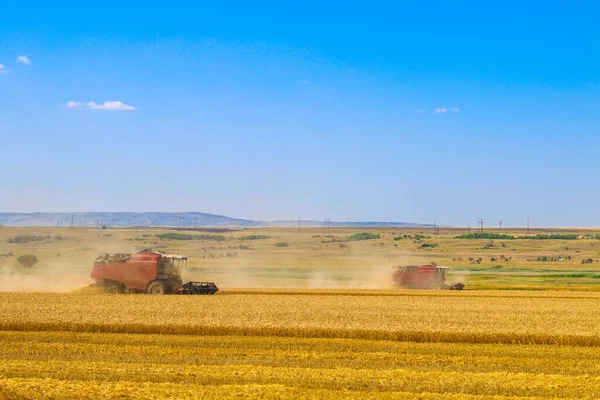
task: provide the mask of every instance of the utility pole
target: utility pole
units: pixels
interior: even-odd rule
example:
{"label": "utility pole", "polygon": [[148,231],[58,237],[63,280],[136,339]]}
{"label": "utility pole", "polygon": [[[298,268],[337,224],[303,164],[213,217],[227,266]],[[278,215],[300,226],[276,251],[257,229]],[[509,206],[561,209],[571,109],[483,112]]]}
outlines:
{"label": "utility pole", "polygon": [[502,229],[502,221],[500,221],[499,226],[500,229]]}
{"label": "utility pole", "polygon": [[197,217],[194,217],[194,230],[198,229],[197,228]]}
{"label": "utility pole", "polygon": [[527,219],[527,234],[531,233],[530,232],[530,230],[529,217]]}
{"label": "utility pole", "polygon": [[326,218],[324,218],[323,225],[323,235],[329,233],[330,219]]}
{"label": "utility pole", "polygon": [[297,224],[297,231],[300,232],[300,217],[298,217]]}
{"label": "utility pole", "polygon": [[435,235],[437,233],[437,229],[436,220],[434,217],[433,231]]}
{"label": "utility pole", "polygon": [[73,215],[71,215],[70,222],[70,229],[73,230],[75,229],[74,219]]}

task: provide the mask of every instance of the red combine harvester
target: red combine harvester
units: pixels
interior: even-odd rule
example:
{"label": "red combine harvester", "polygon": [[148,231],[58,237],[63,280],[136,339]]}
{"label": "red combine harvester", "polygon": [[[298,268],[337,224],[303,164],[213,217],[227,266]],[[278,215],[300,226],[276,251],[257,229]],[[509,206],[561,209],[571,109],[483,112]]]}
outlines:
{"label": "red combine harvester", "polygon": [[148,249],[132,254],[102,254],[96,258],[91,274],[97,285],[105,287],[105,292],[114,294],[125,293],[173,294],[214,294],[219,290],[213,282],[189,282],[183,285],[181,274],[187,263],[187,256],[162,254]]}
{"label": "red combine harvester", "polygon": [[444,282],[446,281],[448,267],[431,265],[421,265],[419,266],[412,266],[398,267],[394,273],[393,276],[394,281],[398,287],[417,289],[444,290],[462,290],[465,285],[461,283],[459,283],[452,285],[448,285]]}

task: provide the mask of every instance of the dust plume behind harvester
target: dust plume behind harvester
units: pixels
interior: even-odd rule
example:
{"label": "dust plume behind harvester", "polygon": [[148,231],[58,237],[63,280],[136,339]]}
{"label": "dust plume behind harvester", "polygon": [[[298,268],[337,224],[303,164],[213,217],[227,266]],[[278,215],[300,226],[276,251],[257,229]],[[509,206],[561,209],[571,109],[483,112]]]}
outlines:
{"label": "dust plume behind harvester", "polygon": [[393,275],[393,278],[396,286],[404,288],[438,290],[462,290],[465,285],[461,282],[451,285],[446,284],[448,267],[444,266],[437,266],[428,264],[428,265],[411,266],[397,267]]}
{"label": "dust plume behind harvester", "polygon": [[90,276],[96,281],[96,285],[104,287],[105,292],[113,294],[126,293],[173,294],[214,294],[219,290],[213,282],[190,282],[183,284],[182,273],[187,264],[187,256],[160,253],[147,249],[133,254],[124,253],[110,254],[102,254],[96,258]]}

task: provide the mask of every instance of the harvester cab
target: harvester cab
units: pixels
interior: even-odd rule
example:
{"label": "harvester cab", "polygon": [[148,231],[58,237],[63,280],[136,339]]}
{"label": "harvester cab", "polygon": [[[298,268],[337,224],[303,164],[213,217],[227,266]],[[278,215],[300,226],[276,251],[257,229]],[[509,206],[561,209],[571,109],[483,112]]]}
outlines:
{"label": "harvester cab", "polygon": [[171,254],[162,254],[158,261],[157,270],[157,279],[170,280],[178,281],[180,286],[182,283],[182,274],[187,266],[187,257],[179,255]]}
{"label": "harvester cab", "polygon": [[459,283],[452,285],[446,284],[448,267],[444,266],[437,266],[428,264],[428,265],[396,267],[393,277],[396,286],[404,288],[439,290],[462,290],[465,284]]}

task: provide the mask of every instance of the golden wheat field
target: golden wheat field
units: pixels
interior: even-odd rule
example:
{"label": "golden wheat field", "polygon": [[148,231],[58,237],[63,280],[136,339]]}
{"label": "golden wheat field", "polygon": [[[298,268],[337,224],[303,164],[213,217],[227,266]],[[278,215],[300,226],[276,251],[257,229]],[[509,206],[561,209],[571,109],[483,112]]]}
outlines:
{"label": "golden wheat field", "polygon": [[376,291],[224,291],[216,296],[177,296],[11,293],[0,293],[0,399],[132,398],[355,398],[446,399],[537,398],[600,398],[600,295],[595,293],[498,291],[456,292]]}
{"label": "golden wheat field", "polygon": [[[105,232],[92,229],[26,228],[0,228],[0,399],[155,399],[238,398],[473,399],[600,398],[600,276],[597,272],[600,243],[596,231],[573,230],[576,240],[474,240],[457,238],[461,230],[443,230],[438,236],[422,230],[377,229],[379,240],[348,241],[354,230],[338,228],[326,234],[318,229],[291,229],[275,228],[228,232],[225,239],[177,240],[165,229],[117,229]],[[91,283],[89,272],[94,258],[102,251],[130,252],[149,247],[190,256],[186,279],[215,281],[222,290],[214,296],[103,295],[91,288],[75,290]],[[466,291],[425,291],[392,289],[391,276],[394,265],[428,262],[451,266],[449,282],[464,281],[468,286]],[[15,244],[17,236],[60,233],[63,238]],[[22,254],[35,254],[40,262],[32,269],[21,268],[15,261]],[[248,234],[265,234],[266,239],[242,240]]]}
{"label": "golden wheat field", "polygon": [[213,296],[164,296],[124,295],[120,296],[63,294],[0,293],[0,330],[41,330],[91,332],[274,336],[379,339],[458,342],[551,343],[589,345],[600,344],[600,294],[576,295],[572,293],[553,292],[547,295],[534,292],[511,292],[502,296],[494,292],[489,296],[484,296],[485,292],[440,292],[435,294],[415,291],[400,291],[403,295],[359,295],[265,294],[224,294]]}

